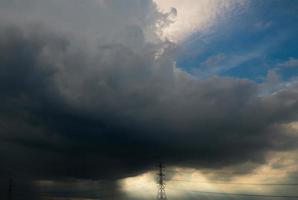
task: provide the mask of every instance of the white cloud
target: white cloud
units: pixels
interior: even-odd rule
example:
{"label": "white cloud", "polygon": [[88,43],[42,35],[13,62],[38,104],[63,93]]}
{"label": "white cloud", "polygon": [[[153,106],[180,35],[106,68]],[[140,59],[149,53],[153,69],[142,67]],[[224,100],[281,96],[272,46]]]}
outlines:
{"label": "white cloud", "polygon": [[298,67],[298,59],[296,58],[292,58],[292,57],[287,60],[287,61],[277,64],[277,67]]}
{"label": "white cloud", "polygon": [[193,0],[154,0],[158,6],[161,11],[169,11],[172,7],[177,9],[177,16],[174,23],[171,26],[167,27],[163,30],[164,36],[172,40],[180,41],[186,38],[192,34],[192,33],[200,31],[203,32],[207,30],[214,25],[219,17],[222,19],[230,13],[236,12],[237,8],[244,6],[248,3],[244,0],[243,1],[231,0],[199,0],[201,1]]}

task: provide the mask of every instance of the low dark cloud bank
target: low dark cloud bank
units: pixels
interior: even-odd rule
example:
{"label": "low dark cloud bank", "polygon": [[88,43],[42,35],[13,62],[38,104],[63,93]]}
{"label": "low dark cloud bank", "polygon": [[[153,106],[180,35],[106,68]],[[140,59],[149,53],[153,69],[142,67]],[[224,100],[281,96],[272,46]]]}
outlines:
{"label": "low dark cloud bank", "polygon": [[180,70],[173,67],[176,46],[170,42],[159,40],[154,36],[154,42],[146,41],[145,27],[128,24],[118,32],[117,40],[98,40],[95,47],[80,41],[79,37],[73,36],[48,28],[46,23],[21,25],[15,19],[1,24],[0,32],[0,138],[0,176],[7,178],[11,176],[26,180],[108,179],[112,180],[138,174],[149,169],[161,160],[172,166],[205,167],[217,168],[250,161],[259,164],[266,162],[266,152],[287,150],[295,147],[297,140],[280,125],[297,120],[298,102],[298,91],[295,85],[287,87],[273,93],[260,93],[258,84],[251,81],[233,78],[214,77],[206,80],[196,80]]}

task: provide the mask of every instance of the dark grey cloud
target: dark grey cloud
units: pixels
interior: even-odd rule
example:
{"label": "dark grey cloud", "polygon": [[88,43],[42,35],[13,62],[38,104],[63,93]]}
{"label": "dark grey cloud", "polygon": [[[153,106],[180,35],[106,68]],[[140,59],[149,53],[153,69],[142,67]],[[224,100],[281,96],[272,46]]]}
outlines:
{"label": "dark grey cloud", "polygon": [[[19,22],[8,20],[0,26],[0,158],[0,176],[11,174],[24,180],[33,180],[106,179],[113,180],[137,174],[147,170],[161,160],[173,166],[204,167],[216,168],[249,162],[260,164],[266,162],[266,153],[270,151],[280,151],[293,148],[297,145],[295,136],[285,133],[280,125],[297,120],[298,100],[298,91],[294,85],[282,89],[273,93],[261,94],[257,83],[242,79],[215,77],[204,80],[197,80],[180,70],[173,67],[176,46],[168,41],[162,41],[154,36],[153,20],[163,20],[164,15],[151,15],[149,27],[130,19],[132,12],[138,11],[141,23],[149,17],[143,13],[154,12],[154,4],[144,1],[132,1],[132,5],[142,8],[127,8],[118,1],[106,1],[105,6],[115,13],[120,10],[117,20],[129,21],[122,28],[114,28],[114,15],[111,20],[107,26],[108,20],[97,22],[104,30],[101,34],[106,35],[106,31],[114,30],[116,39],[92,40],[95,44],[84,43],[81,36],[69,35],[57,28],[53,29],[45,20],[49,16],[38,13],[42,24]],[[42,1],[41,8],[45,9],[46,1]],[[110,16],[106,10],[104,16]],[[38,21],[35,15],[32,21]],[[63,20],[67,17],[58,16]],[[62,2],[61,9],[65,6]]]}

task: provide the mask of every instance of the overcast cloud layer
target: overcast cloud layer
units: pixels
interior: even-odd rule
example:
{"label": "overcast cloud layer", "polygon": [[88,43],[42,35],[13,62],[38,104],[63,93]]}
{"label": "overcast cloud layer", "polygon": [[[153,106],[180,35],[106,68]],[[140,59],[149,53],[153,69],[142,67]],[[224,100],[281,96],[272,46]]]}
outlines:
{"label": "overcast cloud layer", "polygon": [[[250,80],[215,76],[202,80],[196,79],[174,65],[177,45],[158,37],[158,30],[171,24],[168,18],[173,13],[160,13],[153,2],[146,0],[135,0],[81,1],[77,0],[49,1],[44,0],[16,1],[0,0],[0,92],[0,176],[8,178],[9,176],[18,177],[24,182],[40,180],[97,179],[105,179],[114,180],[139,174],[149,169],[161,160],[171,166],[219,168],[249,162],[255,163],[250,170],[260,164],[266,163],[268,152],[292,150],[297,146],[297,136],[288,130],[284,125],[296,121],[298,117],[298,84],[290,84],[272,92],[266,89],[269,83],[260,84]],[[108,187],[115,191],[118,185],[111,183]]]}

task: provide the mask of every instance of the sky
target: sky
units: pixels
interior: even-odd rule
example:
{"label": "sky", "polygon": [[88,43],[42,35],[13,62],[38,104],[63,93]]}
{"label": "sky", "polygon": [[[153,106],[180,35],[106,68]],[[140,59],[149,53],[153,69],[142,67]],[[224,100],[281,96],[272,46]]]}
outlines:
{"label": "sky", "polygon": [[131,200],[156,198],[158,187],[156,173],[158,163],[163,162],[165,166],[166,193],[169,199],[243,200],[252,199],[298,199],[298,32],[298,2],[291,0],[125,0],[0,0],[0,199],[8,199],[9,184],[12,188],[13,199],[50,200],[84,200],[107,199]]}

